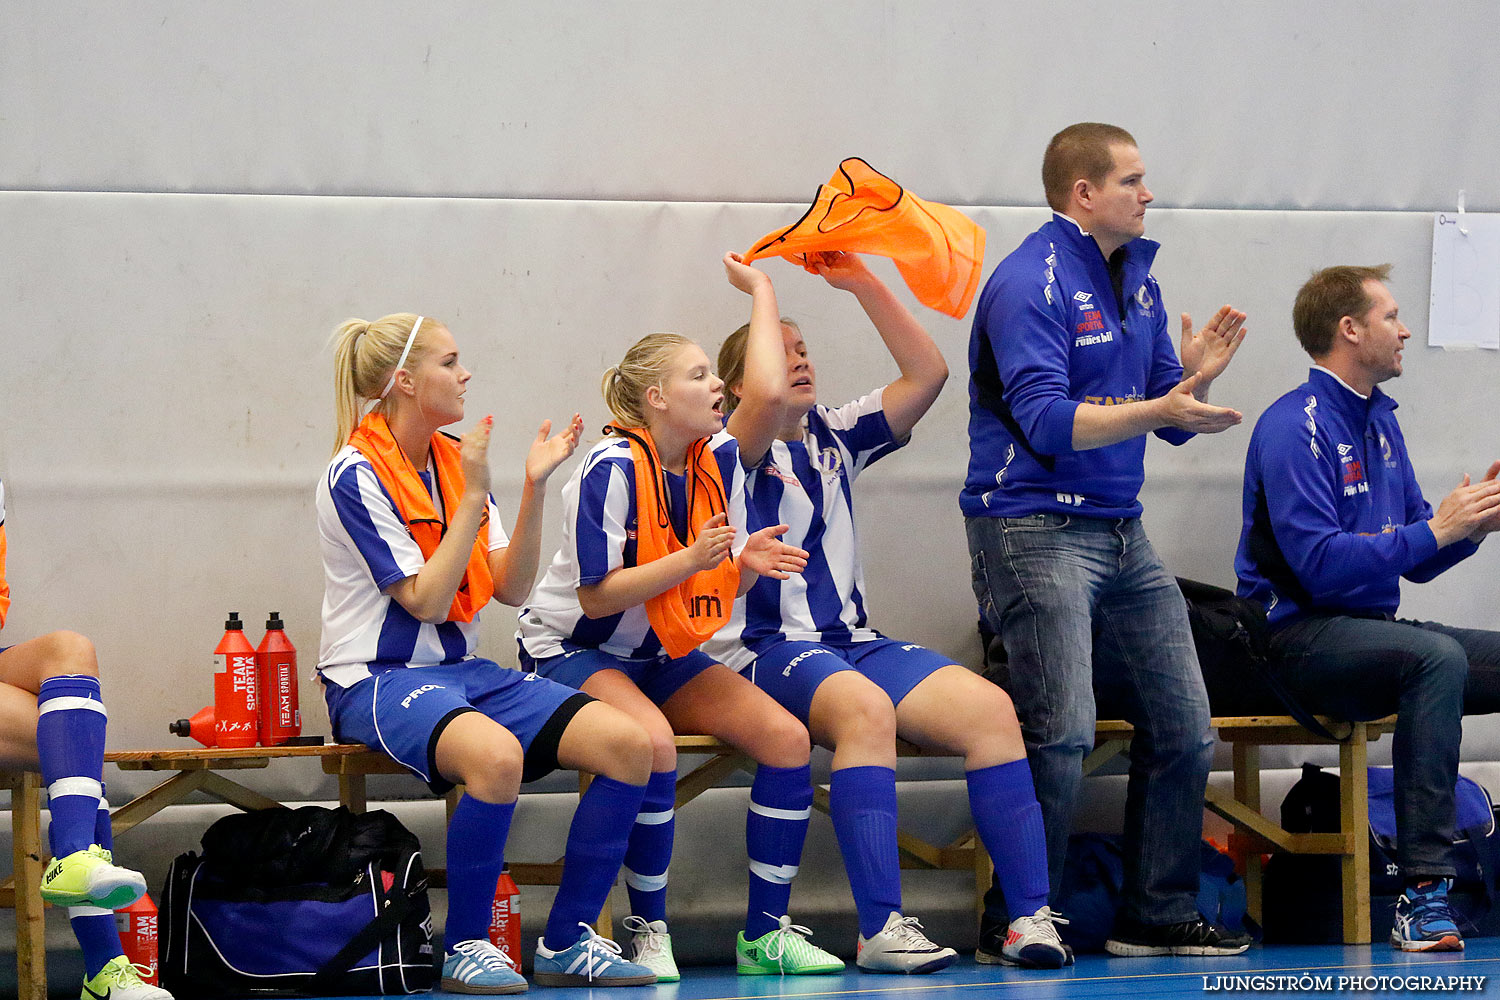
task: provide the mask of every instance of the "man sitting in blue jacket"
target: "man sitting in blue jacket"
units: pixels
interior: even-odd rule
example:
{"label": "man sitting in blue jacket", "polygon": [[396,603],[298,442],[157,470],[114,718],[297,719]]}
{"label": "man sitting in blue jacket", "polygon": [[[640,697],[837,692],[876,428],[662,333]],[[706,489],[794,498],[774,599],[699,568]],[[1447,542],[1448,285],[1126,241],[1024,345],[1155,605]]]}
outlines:
{"label": "man sitting in blue jacket", "polygon": [[1500,529],[1500,461],[1477,484],[1465,477],[1433,512],[1416,482],[1392,401],[1377,385],[1402,373],[1402,349],[1410,333],[1398,317],[1397,303],[1385,285],[1390,267],[1331,267],[1314,274],[1298,293],[1292,313],[1296,337],[1315,362],[1307,381],[1272,404],[1257,422],[1248,451],[1243,496],[1243,527],[1236,560],[1240,594],[1266,605],[1281,679],[1312,710],[1358,720],[1399,713],[1393,751],[1398,831],[1397,855],[1407,887],[1398,904],[1390,943],[1404,951],[1462,950],[1463,942],[1447,902],[1447,879],[1453,875],[1454,797],[1466,679],[1469,671],[1500,672],[1500,633],[1396,619],[1400,577],[1424,583],[1473,554],[1484,535]]}

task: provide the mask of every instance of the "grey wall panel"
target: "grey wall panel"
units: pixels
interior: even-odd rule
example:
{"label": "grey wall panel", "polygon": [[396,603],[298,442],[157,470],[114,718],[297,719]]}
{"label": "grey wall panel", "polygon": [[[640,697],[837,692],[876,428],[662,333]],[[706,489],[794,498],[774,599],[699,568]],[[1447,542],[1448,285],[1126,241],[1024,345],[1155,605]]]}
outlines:
{"label": "grey wall panel", "polygon": [[864,0],[839,5],[694,3],[354,2],[144,0],[129,4],[12,0],[0,20],[0,189],[309,193],[801,202],[845,155],[861,154],[926,197],[966,204],[1040,204],[1039,160],[1048,136],[1071,120],[1114,120],[1136,132],[1161,203],[1175,206],[1442,209],[1465,187],[1474,209],[1500,209],[1491,166],[1500,156],[1500,78],[1462,49],[1494,28],[1488,0],[1440,0],[1427,4],[1130,0],[1108,6],[973,0],[937,5]]}
{"label": "grey wall panel", "polygon": [[[501,511],[513,517],[525,442],[540,420],[582,410],[592,439],[605,419],[597,378],[642,333],[673,328],[713,349],[747,314],[748,300],[724,282],[718,256],[795,217],[798,206],[378,198],[0,193],[0,226],[17,250],[0,274],[0,299],[9,303],[0,397],[7,409],[4,457],[15,602],[6,640],[71,626],[97,639],[113,701],[112,746],[160,744],[166,722],[209,700],[208,660],[226,609],[239,609],[257,632],[264,611],[282,610],[308,669],[315,655],[321,586],[310,494],[331,450],[330,329],[345,316],[414,309],[448,321],[473,372],[470,415],[497,414],[492,464]],[[1447,353],[1422,347],[1430,218],[1420,213],[1156,211],[1150,221],[1167,308],[1204,317],[1228,300],[1250,312],[1251,335],[1213,397],[1246,413],[1245,426],[1174,449],[1156,442],[1148,448],[1147,522],[1158,549],[1178,573],[1226,583],[1239,526],[1240,471],[1251,421],[1307,369],[1288,329],[1289,300],[1310,269],[1337,261],[1394,261],[1393,287],[1417,331],[1402,378],[1392,384],[1426,490],[1435,501],[1466,471],[1479,473],[1500,450],[1493,422],[1475,419],[1475,406],[1500,372],[1497,352]],[[906,450],[878,464],[861,483],[860,512],[873,619],[880,628],[974,663],[976,616],[956,495],[966,467],[966,323],[918,308],[953,367],[953,378]],[[842,401],[891,378],[895,370],[852,298],[782,262],[767,262],[785,311],[803,321],[826,401]],[[1407,611],[1466,625],[1495,626],[1497,553],[1491,547],[1431,585],[1409,588]],[[976,209],[989,234],[989,267],[1046,217],[1039,209]],[[483,651],[513,663],[512,613],[496,605],[486,615]],[[561,472],[550,488],[545,550],[555,547]],[[304,706],[320,726],[318,701],[304,677]],[[877,259],[876,270],[896,284],[894,268]]]}

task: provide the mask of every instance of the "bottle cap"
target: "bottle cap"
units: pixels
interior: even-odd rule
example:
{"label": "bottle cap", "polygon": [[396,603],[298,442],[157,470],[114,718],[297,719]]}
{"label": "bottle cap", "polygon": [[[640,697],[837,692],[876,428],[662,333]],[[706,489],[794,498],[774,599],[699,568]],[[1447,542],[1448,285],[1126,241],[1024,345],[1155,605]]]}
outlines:
{"label": "bottle cap", "polygon": [[169,732],[174,735],[182,737],[186,737],[190,736],[191,726],[190,720],[186,719],[179,719],[174,722],[169,723]]}
{"label": "bottle cap", "polygon": [[284,628],[284,624],[278,611],[271,611],[265,626],[267,630],[280,630]]}
{"label": "bottle cap", "polygon": [[228,620],[224,623],[226,631],[230,631],[234,630],[243,631],[243,624],[239,618],[239,613],[235,611],[230,611]]}

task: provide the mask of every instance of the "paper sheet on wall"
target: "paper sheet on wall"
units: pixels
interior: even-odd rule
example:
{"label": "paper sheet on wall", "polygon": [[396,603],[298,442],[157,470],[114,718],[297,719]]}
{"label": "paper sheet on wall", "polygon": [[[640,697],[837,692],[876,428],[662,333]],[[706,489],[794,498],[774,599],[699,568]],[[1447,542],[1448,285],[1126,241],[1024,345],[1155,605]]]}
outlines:
{"label": "paper sheet on wall", "polygon": [[1434,221],[1428,345],[1449,348],[1480,347],[1500,350],[1500,214],[1446,213],[1435,214]]}

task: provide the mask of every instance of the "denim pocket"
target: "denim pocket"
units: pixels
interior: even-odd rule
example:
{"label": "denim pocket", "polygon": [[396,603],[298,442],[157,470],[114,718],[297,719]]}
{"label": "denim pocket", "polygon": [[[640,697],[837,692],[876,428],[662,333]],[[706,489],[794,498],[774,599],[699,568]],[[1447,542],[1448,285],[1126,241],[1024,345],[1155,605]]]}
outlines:
{"label": "denim pocket", "polygon": [[1039,513],[1022,517],[1002,517],[998,519],[1001,529],[1006,532],[1019,531],[1055,531],[1067,528],[1072,523],[1069,515],[1050,513]]}

